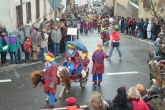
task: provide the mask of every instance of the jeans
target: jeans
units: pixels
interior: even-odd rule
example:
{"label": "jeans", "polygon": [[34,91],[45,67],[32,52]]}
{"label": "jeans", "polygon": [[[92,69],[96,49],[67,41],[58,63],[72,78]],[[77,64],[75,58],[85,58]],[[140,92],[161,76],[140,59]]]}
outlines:
{"label": "jeans", "polygon": [[124,25],[121,25],[121,33],[124,33]]}
{"label": "jeans", "polygon": [[21,62],[22,62],[22,49],[21,45],[20,45],[17,50],[16,55],[16,63]]}
{"label": "jeans", "polygon": [[15,61],[16,63],[16,52],[10,52],[10,60],[12,64],[14,62],[13,57],[14,55]]}
{"label": "jeans", "polygon": [[63,42],[60,42],[60,53],[64,53],[65,51],[65,42],[61,41]]}
{"label": "jeans", "polygon": [[60,47],[60,43],[53,43],[53,52],[54,56],[57,56],[59,53]]}
{"label": "jeans", "polygon": [[45,48],[41,48],[41,60],[44,61],[45,61],[45,58],[44,53],[46,53],[46,46]]}
{"label": "jeans", "polygon": [[156,39],[156,35],[152,34],[151,39],[152,37],[152,41],[155,41]]}
{"label": "jeans", "polygon": [[[109,57],[111,58],[113,51],[115,47],[111,46],[111,49],[109,53]],[[122,56],[122,54],[119,48],[119,46],[115,48],[117,49],[120,59]]]}
{"label": "jeans", "polygon": [[7,52],[1,52],[1,64],[6,64],[6,58]]}
{"label": "jeans", "polygon": [[28,60],[26,61],[30,61],[30,52],[25,52],[25,61]]}

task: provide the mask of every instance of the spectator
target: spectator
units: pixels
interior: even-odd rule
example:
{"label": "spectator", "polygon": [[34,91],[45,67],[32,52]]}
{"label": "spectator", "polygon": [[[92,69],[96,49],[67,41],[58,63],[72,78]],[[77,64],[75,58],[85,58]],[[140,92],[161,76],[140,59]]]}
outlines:
{"label": "spectator", "polygon": [[6,29],[6,27],[4,23],[1,23],[0,26],[0,32],[4,31],[6,36],[7,34],[8,36],[8,33]]}
{"label": "spectator", "polygon": [[128,92],[129,99],[132,101],[133,106],[133,110],[150,110],[148,106],[144,101],[140,99],[140,97],[141,99],[140,94],[137,88],[135,87],[131,87]]}
{"label": "spectator", "polygon": [[54,56],[59,56],[60,46],[61,34],[61,30],[57,27],[59,26],[55,25],[53,31],[52,29],[51,37],[53,44],[53,52]]}
{"label": "spectator", "polygon": [[100,94],[99,92],[95,92],[93,93],[92,94],[92,95],[88,103],[86,108],[83,110],[109,110],[109,106],[107,102],[105,101],[104,100]]}
{"label": "spectator", "polygon": [[40,31],[43,31],[41,30],[45,27],[47,20],[47,18],[44,18],[44,20],[40,25]]}
{"label": "spectator", "polygon": [[142,17],[141,20],[138,25],[140,32],[140,38],[143,39],[145,38],[143,38],[144,34],[143,36],[143,31],[144,21]]}
{"label": "spectator", "polygon": [[151,21],[148,22],[147,31],[147,38],[150,39],[151,39],[151,25],[152,27]]}
{"label": "spectator", "polygon": [[33,31],[31,35],[32,45],[32,61],[37,61],[38,59],[38,54],[37,53],[39,44],[39,40],[40,34],[39,36],[38,29],[37,28],[33,28]]}
{"label": "spectator", "polygon": [[0,34],[0,46],[1,60],[1,65],[4,66],[2,67],[7,66],[6,61],[6,57],[8,49],[10,46],[9,40],[8,36],[7,36],[5,31],[1,31]]}
{"label": "spectator", "polygon": [[155,22],[153,22],[151,29],[151,33],[152,37],[151,35],[152,41],[155,41],[157,37],[157,26]]}
{"label": "spectator", "polygon": [[48,38],[48,34],[45,32],[47,32],[46,28],[43,28],[40,34],[39,41],[39,46],[41,49],[41,61],[45,62],[44,52],[45,54],[47,51],[47,46]]}
{"label": "spectator", "polygon": [[32,49],[31,48],[31,42],[30,38],[27,38],[24,44],[25,56],[25,61],[27,64],[30,60],[30,54]]}
{"label": "spectator", "polygon": [[67,109],[65,110],[83,110],[81,109],[80,109],[79,105],[77,103],[75,98],[74,97],[70,97],[66,99]]}
{"label": "spectator", "polygon": [[124,33],[124,17],[122,17],[121,22],[121,33]]}
{"label": "spectator", "polygon": [[19,46],[17,50],[17,55],[16,53],[17,58],[16,56],[18,62],[16,63],[22,63],[22,52],[23,46],[25,39],[24,32],[23,31],[23,27],[20,23],[20,25],[18,25],[18,27],[15,31],[15,35],[18,37],[20,45]]}
{"label": "spectator", "polygon": [[133,36],[135,37],[136,33],[135,28],[136,28],[136,24],[137,24],[134,18],[133,21],[131,23],[131,31]]}
{"label": "spectator", "polygon": [[61,26],[60,27],[62,35],[62,37],[60,43],[60,53],[62,53],[62,55],[65,51],[65,45],[67,33],[67,29],[64,22],[61,22]]}
{"label": "spectator", "polygon": [[36,29],[37,27],[37,23],[33,23],[31,28],[30,29],[30,36],[33,31],[35,27]]}
{"label": "spectator", "polygon": [[147,37],[147,29],[149,21],[149,19],[147,17],[144,23],[143,30],[143,38],[146,39]]}
{"label": "spectator", "polygon": [[121,87],[117,89],[117,94],[113,101],[112,102],[110,109],[111,108],[110,110],[133,110],[133,106],[131,102],[127,97],[126,90],[124,87]]}
{"label": "spectator", "polygon": [[[9,37],[10,46],[8,52],[9,50],[10,56],[10,63],[13,64],[14,62],[15,59],[15,63],[18,63],[16,56],[17,48],[18,48],[20,44],[19,43],[18,37],[15,35],[13,31],[10,31],[8,35]],[[13,57],[14,55],[14,59],[13,61]]]}

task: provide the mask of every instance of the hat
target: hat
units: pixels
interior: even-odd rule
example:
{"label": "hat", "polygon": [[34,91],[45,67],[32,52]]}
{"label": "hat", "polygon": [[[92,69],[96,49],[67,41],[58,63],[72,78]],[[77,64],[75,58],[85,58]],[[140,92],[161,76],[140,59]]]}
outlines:
{"label": "hat", "polygon": [[74,97],[70,97],[66,99],[66,104],[70,106],[76,105],[76,99]]}
{"label": "hat", "polygon": [[144,86],[141,84],[137,84],[136,87],[139,91],[145,90]]}
{"label": "hat", "polygon": [[102,47],[102,44],[99,44],[96,46],[101,47]]}
{"label": "hat", "polygon": [[52,58],[54,58],[54,57],[53,53],[49,52],[44,55],[46,55]]}
{"label": "hat", "polygon": [[118,29],[118,25],[115,25],[114,28],[115,29],[117,30]]}
{"label": "hat", "polygon": [[74,49],[76,48],[76,46],[72,44],[68,44],[68,47]]}

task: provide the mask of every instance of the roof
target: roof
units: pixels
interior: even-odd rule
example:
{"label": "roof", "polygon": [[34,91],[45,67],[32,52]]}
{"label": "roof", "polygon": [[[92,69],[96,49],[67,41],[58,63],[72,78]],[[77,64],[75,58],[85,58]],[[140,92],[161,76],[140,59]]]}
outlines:
{"label": "roof", "polygon": [[139,6],[133,2],[129,2],[129,4],[138,9],[139,9]]}

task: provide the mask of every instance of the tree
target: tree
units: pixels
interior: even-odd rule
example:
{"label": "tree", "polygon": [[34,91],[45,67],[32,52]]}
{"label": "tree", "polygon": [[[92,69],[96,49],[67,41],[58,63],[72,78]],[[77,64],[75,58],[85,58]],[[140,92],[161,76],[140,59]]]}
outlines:
{"label": "tree", "polygon": [[164,0],[142,0],[143,2],[143,6],[146,10],[147,8],[147,12],[148,10],[150,14],[154,17],[155,17],[159,24],[163,23],[162,22],[160,18],[162,18],[160,17],[165,15],[163,15],[165,11],[164,7],[163,9],[164,6],[164,2],[165,4]]}

